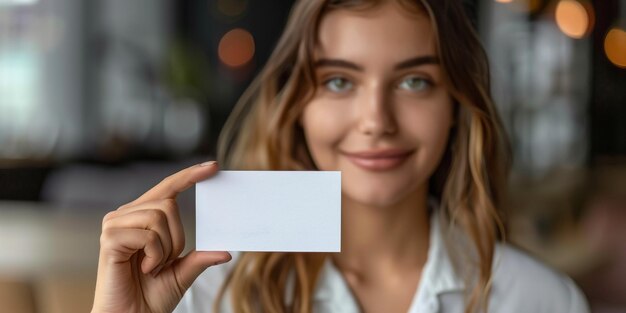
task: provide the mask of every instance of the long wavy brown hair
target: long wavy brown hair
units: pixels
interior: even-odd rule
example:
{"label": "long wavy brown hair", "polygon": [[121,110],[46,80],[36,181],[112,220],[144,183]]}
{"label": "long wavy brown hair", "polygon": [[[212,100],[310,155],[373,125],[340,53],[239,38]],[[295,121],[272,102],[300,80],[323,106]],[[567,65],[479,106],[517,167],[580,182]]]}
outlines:
{"label": "long wavy brown hair", "polygon": [[[489,69],[486,55],[460,0],[387,0],[397,2],[405,8],[424,12],[428,15],[436,33],[438,53],[447,88],[454,100],[455,124],[444,156],[430,181],[430,194],[439,200],[439,207],[446,225],[461,231],[470,247],[463,252],[458,243],[453,249],[452,255],[463,260],[473,274],[466,277],[467,283],[465,312],[487,311],[495,244],[505,236],[504,214],[502,210],[509,165],[509,149],[495,108],[490,95]],[[316,170],[315,165],[311,157],[298,119],[304,107],[315,94],[317,83],[314,75],[312,54],[317,43],[319,22],[326,11],[339,9],[358,10],[373,8],[382,4],[386,0],[300,0],[295,3],[283,34],[264,68],[242,96],[226,124],[219,141],[218,159],[224,168],[251,170]],[[320,271],[328,255],[317,253],[242,253],[226,280],[216,300],[214,309],[218,311],[228,289],[234,311],[243,313],[260,312],[311,312],[313,294]]]}

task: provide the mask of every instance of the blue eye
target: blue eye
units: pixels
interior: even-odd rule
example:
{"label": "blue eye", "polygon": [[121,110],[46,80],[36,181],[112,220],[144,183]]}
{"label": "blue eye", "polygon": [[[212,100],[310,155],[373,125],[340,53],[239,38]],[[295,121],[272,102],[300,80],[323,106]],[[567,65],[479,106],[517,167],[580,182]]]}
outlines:
{"label": "blue eye", "polygon": [[352,89],[353,85],[351,82],[346,79],[340,77],[336,77],[328,80],[324,83],[327,89],[333,92],[345,92],[351,89]]}
{"label": "blue eye", "polygon": [[431,87],[432,83],[428,80],[420,77],[408,77],[400,83],[399,88],[404,89],[409,91],[418,92],[425,90],[430,87]]}

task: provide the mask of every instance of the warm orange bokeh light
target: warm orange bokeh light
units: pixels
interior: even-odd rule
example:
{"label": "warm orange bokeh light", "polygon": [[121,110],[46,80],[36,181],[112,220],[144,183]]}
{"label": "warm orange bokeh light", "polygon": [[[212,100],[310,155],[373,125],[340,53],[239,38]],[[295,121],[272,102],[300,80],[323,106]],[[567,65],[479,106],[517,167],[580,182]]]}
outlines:
{"label": "warm orange bokeh light", "polygon": [[514,0],[495,0],[496,2],[503,3],[510,3]]}
{"label": "warm orange bokeh light", "polygon": [[246,30],[240,28],[236,28],[226,33],[219,42],[218,51],[218,55],[221,62],[230,67],[238,67],[246,64],[253,58],[255,51],[255,45],[253,36]]}
{"label": "warm orange bokeh light", "polygon": [[626,68],[626,30],[615,27],[610,30],[607,34],[605,38],[604,45],[605,52],[608,58],[612,63],[621,68]]}
{"label": "warm orange bokeh light", "polygon": [[557,5],[555,14],[556,22],[560,30],[566,35],[572,38],[577,39],[582,38],[590,32],[593,24],[593,10],[591,6],[586,6],[576,0],[561,0]]}

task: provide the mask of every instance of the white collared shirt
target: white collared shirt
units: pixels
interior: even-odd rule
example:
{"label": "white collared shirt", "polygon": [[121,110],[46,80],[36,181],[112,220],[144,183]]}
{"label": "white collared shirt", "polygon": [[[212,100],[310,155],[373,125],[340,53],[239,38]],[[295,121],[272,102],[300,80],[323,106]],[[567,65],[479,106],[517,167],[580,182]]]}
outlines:
{"label": "white collared shirt", "polygon": [[[522,252],[506,244],[497,244],[494,262],[493,280],[489,303],[489,313],[589,313],[588,305],[583,295],[571,279],[549,268]],[[431,228],[429,252],[419,285],[413,298],[408,313],[463,313],[465,283],[456,273],[443,241],[441,227],[434,216]],[[314,296],[313,313],[335,312],[342,313],[356,313],[361,311],[355,297],[341,274],[328,257],[321,272]],[[226,264],[210,268],[203,273],[186,293],[174,313],[212,312],[213,302],[218,293],[224,279],[235,263],[237,255],[233,252],[233,260]],[[221,313],[231,313],[230,296],[227,292]]]}

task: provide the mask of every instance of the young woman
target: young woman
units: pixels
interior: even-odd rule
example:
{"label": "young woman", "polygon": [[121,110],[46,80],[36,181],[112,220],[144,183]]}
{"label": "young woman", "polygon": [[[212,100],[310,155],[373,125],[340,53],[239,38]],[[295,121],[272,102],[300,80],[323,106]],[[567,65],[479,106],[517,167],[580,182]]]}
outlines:
{"label": "young woman", "polygon": [[242,98],[222,135],[220,164],[230,168],[272,170],[338,170],[342,172],[342,252],[337,254],[289,253],[240,253],[226,265],[204,270],[232,259],[228,252],[195,252],[180,258],[185,240],[175,201],[176,195],[200,180],[209,179],[218,170],[215,161],[188,168],[168,178],[136,200],[105,216],[103,223],[99,269],[93,312],[244,312],[579,312],[588,312],[584,298],[572,281],[504,243],[505,227],[501,204],[504,196],[508,163],[507,144],[489,93],[488,65],[483,51],[459,0],[301,0],[296,3],[285,31],[263,71]]}

